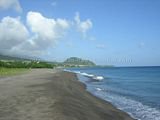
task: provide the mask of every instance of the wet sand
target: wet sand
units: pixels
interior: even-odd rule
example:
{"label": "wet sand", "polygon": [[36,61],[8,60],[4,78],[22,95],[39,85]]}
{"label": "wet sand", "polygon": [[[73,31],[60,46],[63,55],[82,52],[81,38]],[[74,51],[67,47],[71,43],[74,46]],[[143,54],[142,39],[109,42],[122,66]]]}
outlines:
{"label": "wet sand", "polygon": [[12,77],[0,78],[0,120],[133,120],[129,115],[117,109],[109,103],[94,96],[85,90],[85,85],[77,80],[76,74],[48,69],[35,69],[28,73]]}

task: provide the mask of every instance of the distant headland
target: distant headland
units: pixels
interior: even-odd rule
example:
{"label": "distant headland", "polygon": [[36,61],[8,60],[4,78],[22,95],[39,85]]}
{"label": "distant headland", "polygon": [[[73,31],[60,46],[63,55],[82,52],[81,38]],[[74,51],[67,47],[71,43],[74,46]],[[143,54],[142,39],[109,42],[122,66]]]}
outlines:
{"label": "distant headland", "polygon": [[54,68],[58,67],[62,68],[65,67],[63,68],[70,67],[96,67],[94,66],[99,67],[114,67],[111,65],[96,65],[96,63],[92,62],[94,61],[84,59],[77,57],[72,57],[68,58],[62,62],[48,61],[37,58],[19,57],[12,56],[0,55],[0,67],[15,68]]}

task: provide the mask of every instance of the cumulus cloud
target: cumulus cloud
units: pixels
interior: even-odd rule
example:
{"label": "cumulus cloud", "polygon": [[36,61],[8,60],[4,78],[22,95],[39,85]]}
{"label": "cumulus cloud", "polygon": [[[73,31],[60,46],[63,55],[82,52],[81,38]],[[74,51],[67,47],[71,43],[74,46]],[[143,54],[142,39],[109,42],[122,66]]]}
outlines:
{"label": "cumulus cloud", "polygon": [[62,37],[63,37],[63,34],[65,30],[69,28],[69,22],[68,24],[67,20],[63,19],[59,19],[55,20],[56,19],[50,19],[43,16],[39,13],[35,12],[29,12],[27,16],[27,23],[32,33],[34,33],[34,35],[31,39],[33,45],[35,45],[36,44],[39,49],[45,49],[49,47],[54,45],[54,43]]}
{"label": "cumulus cloud", "polygon": [[13,18],[9,17],[5,17],[1,20],[0,25],[0,52],[8,52],[13,49],[13,47],[18,45],[25,41],[28,37],[28,33],[29,35],[28,31],[24,25],[20,22],[20,18]]}
{"label": "cumulus cloud", "polygon": [[0,34],[1,32],[0,41],[0,52],[13,53],[21,54],[38,56],[39,55],[45,53],[46,50],[51,47],[54,46],[57,41],[63,37],[65,32],[69,27],[70,26],[68,21],[64,19],[52,19],[44,17],[43,15],[37,12],[31,12],[33,11],[27,13],[27,23],[29,30],[27,30],[26,26],[21,22],[19,18],[15,18],[7,17],[3,18],[0,24]]}
{"label": "cumulus cloud", "polygon": [[90,19],[84,20],[86,21],[81,21],[79,13],[77,12],[74,18],[76,25],[76,26],[78,30],[78,31],[82,33],[83,37],[87,37],[86,36],[87,31],[91,29],[93,25],[91,20]]}
{"label": "cumulus cloud", "polygon": [[18,12],[22,12],[22,9],[18,0],[0,0],[0,9],[5,10],[9,9],[13,9],[17,11]]}
{"label": "cumulus cloud", "polygon": [[[63,38],[69,28],[77,28],[79,32],[83,34],[85,36],[88,30],[92,28],[92,22],[88,19],[84,21],[81,21],[79,14],[77,13],[74,19],[75,20],[70,21],[60,18],[55,19],[53,18],[48,18],[42,15],[41,13],[31,11],[27,13],[26,18],[25,24],[22,22],[20,17],[12,18],[14,17],[4,17],[0,22],[0,53],[7,54],[15,55],[32,56],[40,56],[44,54],[47,54],[48,50],[55,46],[57,42]],[[71,44],[69,44],[69,46],[74,46]],[[96,38],[92,38],[93,41]],[[70,24],[73,23],[75,24]]]}

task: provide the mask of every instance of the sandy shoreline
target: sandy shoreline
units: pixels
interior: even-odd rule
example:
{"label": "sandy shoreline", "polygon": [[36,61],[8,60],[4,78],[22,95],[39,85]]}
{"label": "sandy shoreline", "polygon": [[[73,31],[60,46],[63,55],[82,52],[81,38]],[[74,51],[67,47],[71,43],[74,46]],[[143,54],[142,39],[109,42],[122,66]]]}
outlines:
{"label": "sandy shoreline", "polygon": [[58,71],[46,69],[36,69],[26,74],[5,78],[0,78],[0,120],[133,120],[129,115],[117,109],[109,103],[94,96],[87,92],[84,84],[78,81],[76,75],[73,73]]}

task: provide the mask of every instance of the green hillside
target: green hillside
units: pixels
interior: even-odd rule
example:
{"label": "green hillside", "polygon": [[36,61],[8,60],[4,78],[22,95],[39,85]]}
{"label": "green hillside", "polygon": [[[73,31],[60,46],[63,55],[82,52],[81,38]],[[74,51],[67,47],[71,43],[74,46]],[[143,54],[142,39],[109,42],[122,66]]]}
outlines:
{"label": "green hillside", "polygon": [[71,57],[67,59],[64,61],[64,64],[68,65],[72,65],[83,66],[93,66],[97,65],[93,62],[89,60],[84,60],[80,58],[75,57]]}

